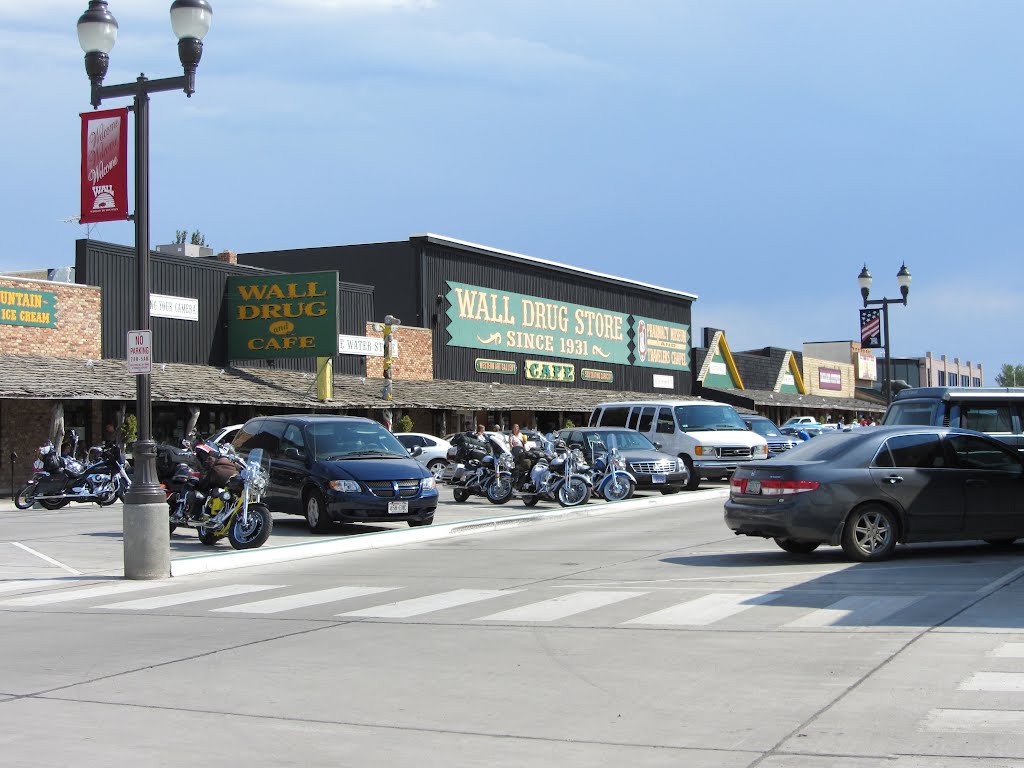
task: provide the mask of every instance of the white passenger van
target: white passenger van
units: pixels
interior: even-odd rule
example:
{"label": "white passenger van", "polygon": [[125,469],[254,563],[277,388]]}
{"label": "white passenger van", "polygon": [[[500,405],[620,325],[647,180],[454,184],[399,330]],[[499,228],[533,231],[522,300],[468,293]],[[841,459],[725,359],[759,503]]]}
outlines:
{"label": "white passenger van", "polygon": [[701,478],[722,479],[729,477],[741,462],[768,459],[768,447],[764,437],[748,429],[732,406],[717,401],[648,401],[604,403],[597,406],[591,414],[589,426],[614,426],[634,429],[645,435],[661,449],[682,459],[691,475],[686,490],[696,490]]}

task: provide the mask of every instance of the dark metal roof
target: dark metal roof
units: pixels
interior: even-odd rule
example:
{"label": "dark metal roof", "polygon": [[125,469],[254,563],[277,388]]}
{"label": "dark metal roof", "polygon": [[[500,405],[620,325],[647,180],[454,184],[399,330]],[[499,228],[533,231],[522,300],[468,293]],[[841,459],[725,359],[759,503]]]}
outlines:
{"label": "dark metal roof", "polygon": [[[335,374],[333,400],[323,403],[316,399],[315,375],[310,372],[265,368],[214,367],[176,363],[156,364],[150,378],[152,402],[198,403],[325,410],[403,408],[450,410],[500,410],[589,411],[602,402],[693,399],[674,394],[659,398],[648,393],[576,389],[565,387],[440,380],[394,382],[394,401],[388,404],[380,398],[383,380]],[[0,399],[42,399],[46,400],[97,399],[134,401],[136,394],[136,379],[128,373],[124,359],[89,360],[32,356],[0,355]]]}
{"label": "dark metal roof", "polygon": [[886,409],[885,404],[866,400],[851,398],[828,397],[817,395],[805,395],[759,390],[726,389],[718,390],[708,387],[703,387],[704,393],[722,392],[734,398],[743,398],[758,406],[780,406],[798,408],[844,410],[862,412],[883,413]]}

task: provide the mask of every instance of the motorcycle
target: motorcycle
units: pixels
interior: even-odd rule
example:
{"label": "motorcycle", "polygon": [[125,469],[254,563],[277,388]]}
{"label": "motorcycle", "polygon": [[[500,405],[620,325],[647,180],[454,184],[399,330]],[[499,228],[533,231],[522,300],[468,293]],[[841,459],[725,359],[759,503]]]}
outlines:
{"label": "motorcycle", "polygon": [[217,448],[219,455],[228,457],[235,463],[239,472],[227,480],[223,488],[215,488],[207,495],[196,489],[202,477],[186,464],[180,464],[172,479],[174,489],[168,498],[170,532],[181,526],[196,529],[201,543],[210,547],[226,536],[234,550],[258,548],[266,542],[273,528],[273,520],[270,509],[260,501],[269,480],[268,471],[261,466],[263,449],[253,449],[244,462],[228,445]]}
{"label": "motorcycle", "polygon": [[73,430],[70,434],[71,446],[71,456],[59,456],[51,441],[39,447],[39,458],[33,463],[34,475],[16,495],[14,502],[18,509],[27,509],[38,503],[46,509],[53,510],[61,508],[73,501],[95,503],[101,506],[107,506],[122,498],[132,483],[126,471],[125,456],[119,447],[111,444],[99,449],[90,449],[90,462],[86,464],[74,458],[78,440]]}
{"label": "motorcycle", "polygon": [[563,508],[586,504],[591,496],[591,480],[587,474],[588,468],[581,452],[578,448],[569,449],[561,439],[556,444],[544,439],[541,448],[517,452],[512,468],[506,472],[504,467],[487,491],[487,497],[494,504],[506,504],[517,492],[525,505],[529,507],[535,506],[540,500],[557,501]]}
{"label": "motorcycle", "polygon": [[447,483],[453,487],[452,491],[454,500],[460,503],[464,502],[472,495],[488,496],[488,490],[498,474],[498,466],[507,466],[512,458],[504,449],[489,438],[480,440],[468,435],[457,435],[452,441],[448,454],[449,461],[455,465],[452,477]]}
{"label": "motorcycle", "polygon": [[625,458],[618,452],[615,434],[608,436],[608,445],[598,444],[593,447],[594,460],[592,477],[595,494],[599,494],[607,501],[615,501],[629,499],[635,491],[636,485],[636,478],[627,469]]}

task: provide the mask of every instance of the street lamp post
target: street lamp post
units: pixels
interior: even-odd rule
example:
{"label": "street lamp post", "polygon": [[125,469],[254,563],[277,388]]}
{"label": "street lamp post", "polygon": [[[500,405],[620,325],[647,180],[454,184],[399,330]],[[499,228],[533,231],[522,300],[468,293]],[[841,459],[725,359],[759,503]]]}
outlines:
{"label": "street lamp post", "polygon": [[889,304],[901,304],[906,306],[912,277],[904,262],[896,275],[902,297],[901,299],[868,299],[873,278],[865,263],[858,277],[864,308],[873,305],[882,306],[883,328],[883,336],[885,371],[884,394],[887,406],[892,400],[892,373],[891,369],[888,308]]}
{"label": "street lamp post", "polygon": [[[97,109],[104,99],[132,96],[135,117],[135,215],[136,271],[136,330],[148,330],[150,326],[149,295],[149,93],[182,89],[190,98],[195,89],[195,73],[202,54],[202,40],[209,30],[212,19],[212,8],[207,0],[174,0],[170,7],[171,28],[178,39],[178,53],[185,74],[177,77],[151,80],[141,74],[134,83],[103,85],[109,62],[109,53],[116,41],[118,25],[108,8],[107,0],[91,0],[77,23],[78,40],[85,54],[85,67],[91,83],[91,105]],[[156,468],[156,447],[152,438],[150,374],[138,374],[137,379],[138,440],[134,443],[134,478],[124,503],[124,576],[131,579],[167,578],[170,574],[169,530],[165,496],[159,485]]]}

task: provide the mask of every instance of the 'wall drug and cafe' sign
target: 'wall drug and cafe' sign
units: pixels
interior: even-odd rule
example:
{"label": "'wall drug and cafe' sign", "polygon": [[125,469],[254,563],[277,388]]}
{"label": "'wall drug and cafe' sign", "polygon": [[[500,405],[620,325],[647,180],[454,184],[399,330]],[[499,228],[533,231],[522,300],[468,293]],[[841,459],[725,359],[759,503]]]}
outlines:
{"label": "'wall drug and cafe' sign", "polygon": [[231,359],[241,359],[334,356],[338,351],[337,290],[338,272],[331,271],[258,277],[238,276],[229,278],[227,283],[228,353]]}

